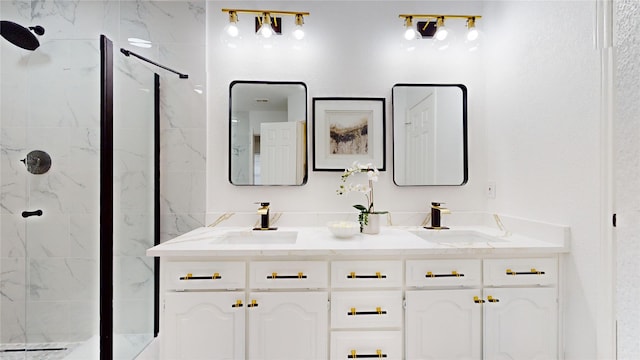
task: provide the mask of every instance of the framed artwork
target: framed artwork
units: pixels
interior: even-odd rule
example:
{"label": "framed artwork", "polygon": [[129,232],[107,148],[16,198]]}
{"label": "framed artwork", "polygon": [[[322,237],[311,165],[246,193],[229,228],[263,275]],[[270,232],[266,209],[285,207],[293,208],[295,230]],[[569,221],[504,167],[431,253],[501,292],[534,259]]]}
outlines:
{"label": "framed artwork", "polygon": [[386,163],[385,154],[385,98],[348,98],[328,97],[326,98],[313,98],[313,171],[342,171],[351,166],[354,161],[373,164],[379,171],[384,171]]}

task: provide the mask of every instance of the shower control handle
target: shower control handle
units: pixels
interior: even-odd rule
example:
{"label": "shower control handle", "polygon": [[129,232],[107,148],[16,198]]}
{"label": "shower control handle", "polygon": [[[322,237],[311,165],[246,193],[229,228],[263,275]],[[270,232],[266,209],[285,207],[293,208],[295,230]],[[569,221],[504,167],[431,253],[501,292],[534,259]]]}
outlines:
{"label": "shower control handle", "polygon": [[43,211],[41,210],[38,210],[34,211],[23,211],[22,213],[22,217],[25,218],[33,216],[41,216],[43,215]]}

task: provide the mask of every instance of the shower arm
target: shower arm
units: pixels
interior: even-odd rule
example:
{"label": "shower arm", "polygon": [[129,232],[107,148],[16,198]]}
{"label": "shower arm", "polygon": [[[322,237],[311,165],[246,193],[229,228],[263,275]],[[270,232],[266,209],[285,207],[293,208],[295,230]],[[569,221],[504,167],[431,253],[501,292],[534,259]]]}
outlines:
{"label": "shower arm", "polygon": [[121,48],[120,50],[124,55],[128,57],[131,55],[151,64],[152,64],[165,70],[172,72],[176,74],[182,79],[188,79],[188,75],[179,72],[167,67],[157,63],[149,59],[135,53],[131,51]]}

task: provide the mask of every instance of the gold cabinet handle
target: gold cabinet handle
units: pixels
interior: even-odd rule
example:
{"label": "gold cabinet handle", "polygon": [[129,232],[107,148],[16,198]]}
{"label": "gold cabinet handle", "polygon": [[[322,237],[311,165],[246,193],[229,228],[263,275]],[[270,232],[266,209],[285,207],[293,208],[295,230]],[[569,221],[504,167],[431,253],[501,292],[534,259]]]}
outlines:
{"label": "gold cabinet handle", "polygon": [[235,308],[238,307],[243,307],[243,305],[242,300],[238,300],[240,299],[236,300],[236,303],[231,306]]}
{"label": "gold cabinet handle", "polygon": [[427,278],[431,278],[450,277],[463,277],[465,276],[464,273],[460,273],[455,270],[452,270],[450,274],[434,274],[433,272],[429,271],[426,273],[425,277]]}
{"label": "gold cabinet handle", "polygon": [[485,301],[477,296],[474,296],[474,303],[484,303]]}
{"label": "gold cabinet handle", "polygon": [[346,276],[348,280],[349,279],[386,279],[387,275],[382,274],[382,272],[375,272],[375,274],[365,275],[359,275],[355,273],[357,272],[351,272]]}
{"label": "gold cabinet handle", "polygon": [[518,272],[511,269],[506,269],[506,274],[515,276],[516,275],[544,275],[545,273],[544,271],[540,271],[535,268],[531,268],[530,271]]}
{"label": "gold cabinet handle", "polygon": [[303,272],[299,272],[295,275],[280,275],[279,276],[277,272],[273,272],[265,278],[270,279],[307,279],[307,274],[306,276]]}
{"label": "gold cabinet handle", "polygon": [[259,305],[255,299],[252,299],[250,304],[247,305],[247,307],[252,307],[250,308],[257,307]]}
{"label": "gold cabinet handle", "polygon": [[376,349],[376,353],[374,354],[357,354],[356,350],[352,349],[347,357],[347,359],[366,358],[387,358],[388,356],[389,355],[382,353],[384,352],[380,349]]}
{"label": "gold cabinet handle", "polygon": [[376,307],[376,311],[356,311],[356,307],[351,307],[349,312],[346,314],[350,316],[363,315],[386,315],[388,311],[382,310],[382,307]]}
{"label": "gold cabinet handle", "polygon": [[193,276],[193,274],[192,273],[188,273],[184,276],[179,278],[181,280],[217,280],[222,279],[222,276],[217,272],[216,272],[211,275],[203,276]]}
{"label": "gold cabinet handle", "polygon": [[495,303],[499,302],[499,299],[494,298],[491,296],[487,296],[487,301],[492,302],[490,303]]}

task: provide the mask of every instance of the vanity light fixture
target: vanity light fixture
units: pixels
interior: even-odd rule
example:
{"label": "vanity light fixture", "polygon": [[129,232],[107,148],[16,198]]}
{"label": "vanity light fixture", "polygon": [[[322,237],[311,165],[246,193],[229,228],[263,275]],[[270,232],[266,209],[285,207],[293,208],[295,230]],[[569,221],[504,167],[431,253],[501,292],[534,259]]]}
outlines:
{"label": "vanity light fixture", "polygon": [[229,14],[229,23],[225,28],[226,36],[238,36],[240,33],[237,26],[239,12],[240,13],[256,14],[256,29],[255,33],[264,39],[269,39],[275,34],[281,34],[282,26],[281,19],[274,16],[278,15],[295,16],[295,25],[292,34],[293,38],[297,40],[302,40],[305,36],[302,26],[304,23],[304,16],[309,16],[309,12],[282,11],[278,10],[259,10],[237,9],[227,9],[223,8],[222,11]]}
{"label": "vanity light fixture", "polygon": [[476,26],[476,20],[482,17],[478,15],[453,15],[431,14],[400,14],[399,17],[404,19],[405,31],[405,39],[410,40],[410,30],[413,30],[412,19],[426,19],[426,21],[417,22],[417,26],[416,30],[421,36],[414,39],[433,39],[440,43],[439,48],[445,48],[452,36],[450,29],[445,26],[445,20],[454,19],[465,19],[467,29],[466,42],[473,42],[475,47],[480,34]]}

